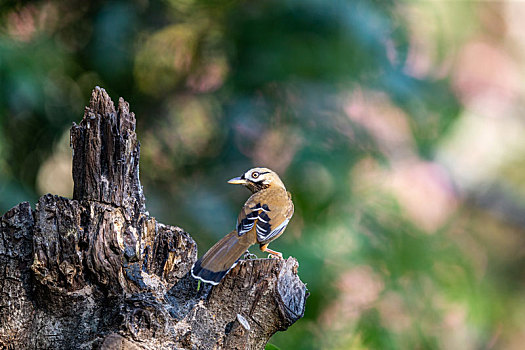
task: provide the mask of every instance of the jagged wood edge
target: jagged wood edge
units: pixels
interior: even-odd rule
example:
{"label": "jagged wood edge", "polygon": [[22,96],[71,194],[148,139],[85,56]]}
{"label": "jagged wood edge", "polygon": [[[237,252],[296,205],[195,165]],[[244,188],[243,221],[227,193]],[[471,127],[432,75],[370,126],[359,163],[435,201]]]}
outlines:
{"label": "jagged wood edge", "polygon": [[[112,121],[106,124],[106,131],[121,132],[115,139],[126,142],[137,161],[130,169],[131,180],[122,196],[105,195],[86,191],[76,192],[76,201],[46,194],[40,199],[34,214],[35,222],[29,204],[23,203],[2,216],[0,261],[8,261],[17,249],[25,251],[20,257],[19,276],[12,289],[19,298],[21,308],[33,318],[21,317],[21,328],[37,334],[38,330],[49,330],[44,321],[52,314],[55,318],[52,323],[68,312],[76,314],[99,313],[97,333],[78,348],[104,347],[106,340],[120,336],[127,345],[160,348],[173,346],[187,348],[262,348],[272,334],[285,329],[302,316],[307,295],[305,286],[297,276],[297,262],[294,258],[283,261],[261,259],[242,262],[230,272],[223,282],[214,288],[206,287],[197,292],[195,281],[186,273],[196,258],[196,249],[189,248],[191,252],[186,258],[186,266],[170,277],[165,268],[174,269],[176,257],[164,254],[162,264],[152,264],[151,254],[170,246],[169,237],[163,237],[164,232],[177,241],[181,236],[195,248],[193,240],[180,229],[160,224],[147,215],[142,189],[138,180],[138,159],[140,146],[134,133],[135,121],[127,103],[120,98],[117,112],[104,89],[95,88],[83,121],[109,117]],[[82,244],[92,244],[94,237],[85,237],[86,216],[97,212],[96,219],[100,222],[108,212],[110,220],[119,209],[122,221],[135,229],[140,228],[150,233],[150,261],[144,264],[144,250],[126,251],[126,244],[136,245],[137,240],[130,239],[130,230],[121,232],[123,237],[113,237],[105,247],[111,251],[111,245],[120,247],[119,257],[127,259],[120,274],[115,279],[105,283],[96,273],[97,269],[75,254]],[[27,336],[6,335],[2,330],[15,328],[12,318],[0,323],[0,344],[11,339],[15,343],[36,348],[46,345],[37,341],[25,342]],[[58,251],[56,264],[41,264],[50,253],[49,243],[61,243],[67,249]],[[35,303],[35,295],[63,308],[55,316],[44,302]],[[152,333],[150,328],[142,327],[140,315],[158,319]],[[145,283],[141,271],[145,268],[148,282],[160,280],[163,288],[152,288]],[[117,303],[116,307],[103,309],[99,304],[109,298]],[[19,228],[25,240],[12,235],[13,227]],[[35,255],[31,266],[28,248],[34,245]],[[46,222],[54,222],[56,229],[42,229]],[[33,268],[35,284],[31,285],[29,265]],[[120,317],[122,322],[116,326],[112,316]],[[177,314],[174,305],[184,303]],[[202,324],[209,324],[208,328],[197,332]],[[74,124],[71,135],[80,130]],[[77,167],[83,158],[77,154]],[[156,247],[154,242],[157,237],[161,238]],[[214,335],[210,336],[210,329],[216,329]],[[64,334],[67,341],[73,334]],[[62,210],[56,210],[57,202]],[[18,249],[17,242],[24,247]]]}

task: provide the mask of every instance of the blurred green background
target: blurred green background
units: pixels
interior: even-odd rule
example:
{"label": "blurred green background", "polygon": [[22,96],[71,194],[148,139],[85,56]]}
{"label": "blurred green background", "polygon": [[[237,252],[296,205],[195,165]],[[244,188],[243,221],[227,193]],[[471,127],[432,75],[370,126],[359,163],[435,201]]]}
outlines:
{"label": "blurred green background", "polygon": [[115,101],[122,95],[137,115],[141,154],[140,173],[150,213],[164,223],[181,226],[197,240],[200,254],[232,229],[239,209],[250,193],[225,183],[256,164],[277,170],[292,193],[297,210],[287,230],[271,247],[300,260],[299,274],[310,290],[305,316],[287,331],[277,334],[269,341],[282,349],[522,349],[525,339],[525,93],[522,82],[525,71],[525,3],[514,1],[483,2],[457,1],[262,0],[258,1],[215,0],[51,1],[3,1],[0,5],[0,214],[22,201],[36,202],[39,196],[49,192],[70,197],[72,190],[69,130],[72,122],[79,122],[94,86],[103,86]]}

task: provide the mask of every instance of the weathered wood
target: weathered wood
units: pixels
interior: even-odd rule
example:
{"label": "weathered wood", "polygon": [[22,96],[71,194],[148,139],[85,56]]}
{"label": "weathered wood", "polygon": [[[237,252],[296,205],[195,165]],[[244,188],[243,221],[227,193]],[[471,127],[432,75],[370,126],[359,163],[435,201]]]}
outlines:
{"label": "weathered wood", "polygon": [[32,235],[34,224],[30,203],[24,202],[13,208],[3,215],[0,221],[0,348],[5,349],[21,348],[20,346],[29,342],[31,333],[32,314],[34,310],[32,299],[32,288],[30,268],[32,261]]}
{"label": "weathered wood", "polygon": [[159,223],[147,213],[139,175],[140,144],[135,133],[135,115],[129,112],[129,105],[121,99],[117,111],[104,89],[96,88],[81,123],[72,127],[74,200],[48,194],[40,198],[33,213],[28,203],[21,203],[2,216],[0,223],[0,348],[23,349],[262,349],[270,337],[277,331],[286,329],[303,315],[307,290],[297,275],[297,261],[291,257],[287,260],[261,259],[241,261],[218,286],[202,285],[201,289],[188,272],[197,257],[197,247],[192,238],[180,228]]}
{"label": "weathered wood", "polygon": [[138,213],[145,212],[145,200],[139,178],[139,166],[140,146],[135,131],[136,120],[134,113],[129,111],[129,104],[120,97],[117,111],[105,90],[97,87],[93,92],[89,107],[86,107],[83,119],[79,125],[74,124],[71,130],[71,143],[74,150],[73,157],[73,168],[74,190],[73,199],[80,200],[91,200],[124,208],[128,210],[133,209]]}

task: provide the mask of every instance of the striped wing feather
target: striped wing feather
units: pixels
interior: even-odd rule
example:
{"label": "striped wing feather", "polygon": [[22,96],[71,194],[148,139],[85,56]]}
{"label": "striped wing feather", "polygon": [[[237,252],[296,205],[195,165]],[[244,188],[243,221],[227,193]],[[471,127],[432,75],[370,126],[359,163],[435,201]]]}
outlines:
{"label": "striped wing feather", "polygon": [[278,237],[285,229],[293,213],[293,205],[289,194],[283,188],[277,188],[258,192],[252,195],[245,204],[239,215],[237,223],[237,232],[240,237],[255,228],[258,243],[261,244],[267,243]]}

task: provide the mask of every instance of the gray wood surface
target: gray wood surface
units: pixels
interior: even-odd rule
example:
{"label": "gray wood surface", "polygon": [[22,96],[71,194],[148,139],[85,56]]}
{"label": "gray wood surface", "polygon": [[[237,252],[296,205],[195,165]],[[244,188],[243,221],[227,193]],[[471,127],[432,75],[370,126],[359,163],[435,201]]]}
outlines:
{"label": "gray wood surface", "polygon": [[135,115],[129,111],[129,105],[121,97],[117,110],[105,90],[96,87],[82,121],[70,129],[73,152],[74,199],[69,199],[49,194],[41,197],[33,210],[29,203],[21,203],[3,215],[0,221],[0,348],[11,349],[263,349],[268,340],[275,332],[285,330],[303,315],[308,291],[297,275],[297,260],[260,259],[241,261],[218,286],[200,285],[188,273],[197,256],[197,247],[190,235],[181,228],[160,223],[146,211],[145,198],[139,178],[140,145],[135,132]]}

